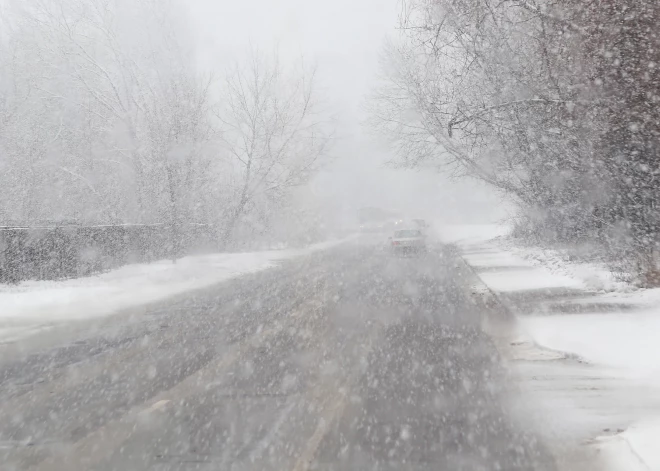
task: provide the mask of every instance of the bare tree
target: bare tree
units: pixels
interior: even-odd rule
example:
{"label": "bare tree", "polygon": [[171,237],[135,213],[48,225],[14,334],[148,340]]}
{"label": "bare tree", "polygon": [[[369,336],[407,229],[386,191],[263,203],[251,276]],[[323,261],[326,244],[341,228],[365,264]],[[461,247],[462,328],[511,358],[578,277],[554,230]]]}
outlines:
{"label": "bare tree", "polygon": [[214,132],[210,122],[210,96],[211,78],[203,82],[190,75],[183,69],[163,80],[154,84],[146,95],[150,98],[144,100],[145,125],[149,138],[149,147],[153,161],[160,161],[165,172],[165,189],[168,201],[168,218],[171,230],[173,260],[181,254],[181,227],[184,222],[194,222],[193,213],[199,196],[204,195],[201,173],[207,171]]}
{"label": "bare tree", "polygon": [[290,189],[306,182],[326,157],[331,135],[327,120],[321,113],[315,87],[315,70],[308,70],[301,64],[299,69],[289,69],[283,66],[276,57],[271,60],[254,51],[246,63],[236,65],[227,77],[224,90],[221,96],[221,107],[217,115],[222,125],[222,138],[235,179],[232,186],[233,198],[232,203],[227,209],[223,240],[229,239],[239,219],[255,205],[269,205],[286,197]]}
{"label": "bare tree", "polygon": [[389,136],[395,136],[405,166],[440,157],[443,165],[448,165],[462,173],[467,173],[515,195],[524,201],[529,199],[526,182],[521,182],[516,163],[502,147],[508,141],[497,137],[515,131],[516,121],[524,113],[564,105],[571,100],[550,89],[540,70],[532,67],[542,41],[530,42],[530,36],[537,32],[535,25],[529,26],[531,12],[504,2],[495,7],[485,0],[465,0],[456,2],[436,2],[414,1],[408,4],[401,21],[404,40],[390,45],[387,53],[387,83],[374,97],[374,124]]}
{"label": "bare tree", "polygon": [[487,0],[429,1],[413,0],[407,4],[401,19],[402,39],[390,46],[386,61],[386,82],[374,97],[372,118],[375,126],[393,139],[399,151],[399,164],[407,166],[431,163],[459,174],[478,178],[502,190],[526,207],[541,207],[553,200],[567,202],[580,197],[579,188],[588,173],[590,154],[593,150],[588,138],[593,132],[586,123],[573,118],[579,114],[596,119],[599,100],[584,91],[585,74],[578,68],[574,52],[576,37],[564,33],[564,26],[570,19],[560,21],[553,10],[528,2],[501,2],[494,4]]}
{"label": "bare tree", "polygon": [[385,81],[372,100],[372,121],[375,127],[391,138],[398,152],[397,165],[411,167],[430,165],[486,181],[514,198],[521,206],[529,234],[549,240],[597,241],[609,251],[612,243],[619,244],[616,257],[630,258],[626,246],[643,258],[657,245],[660,216],[657,209],[658,135],[655,103],[659,97],[658,38],[650,26],[660,18],[658,2],[568,1],[412,0],[405,2],[400,24],[401,37],[390,45],[384,63]]}
{"label": "bare tree", "polygon": [[[23,127],[33,123],[43,132],[29,134],[33,143],[14,150],[18,169],[21,157],[31,152],[34,156],[23,175],[34,175],[28,179],[45,190],[45,182],[64,178],[68,184],[61,195],[71,200],[62,206],[72,213],[94,213],[94,218],[140,222],[158,221],[170,213],[171,193],[163,182],[168,180],[167,149],[163,150],[162,138],[154,139],[155,119],[164,120],[177,105],[185,114],[181,119],[195,121],[197,138],[201,139],[202,113],[208,125],[208,85],[198,74],[181,72],[194,69],[192,55],[181,47],[180,35],[170,20],[173,13],[164,6],[151,1],[99,0],[32,0],[17,4],[8,17],[12,26],[11,40],[24,66],[13,74],[31,86],[33,100],[26,104],[32,108]],[[181,104],[186,100],[200,100],[204,101],[193,110],[193,106]]]}
{"label": "bare tree", "polygon": [[285,213],[292,188],[304,184],[326,158],[331,132],[319,103],[313,70],[297,64],[289,66],[256,53],[227,72],[221,80],[211,80],[198,70],[193,48],[187,42],[187,31],[173,9],[176,3],[153,0],[29,0],[11,3],[3,20],[7,25],[0,33],[0,127],[0,155],[3,170],[0,181],[9,196],[2,201],[2,219],[15,218],[30,222],[45,218],[94,222],[162,223],[170,226],[174,257],[181,253],[185,225],[200,222],[221,226],[219,239],[226,243],[239,223],[268,228],[268,218],[276,211]]}

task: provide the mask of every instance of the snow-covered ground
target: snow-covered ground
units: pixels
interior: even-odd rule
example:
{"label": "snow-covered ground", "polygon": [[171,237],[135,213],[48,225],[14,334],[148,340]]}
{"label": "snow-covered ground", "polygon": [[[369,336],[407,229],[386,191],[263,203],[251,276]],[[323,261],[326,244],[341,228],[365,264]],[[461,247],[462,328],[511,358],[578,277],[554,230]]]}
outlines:
{"label": "snow-covered ground", "polygon": [[621,374],[660,385],[660,309],[656,308],[632,313],[598,313],[525,317],[520,319],[523,329],[531,335],[538,344],[554,349],[574,353],[592,363],[606,365],[619,369]]}
{"label": "snow-covered ground", "polygon": [[242,253],[222,253],[184,257],[173,264],[169,259],[151,263],[127,265],[98,275],[82,278],[57,281],[26,281],[16,285],[0,285],[0,343],[6,343],[46,329],[58,323],[109,315],[125,309],[157,301],[192,290],[206,287],[245,274],[263,270],[274,266],[280,261],[322,250],[347,241],[351,238],[315,244],[305,248]]}
{"label": "snow-covered ground", "polygon": [[513,368],[532,402],[523,412],[542,422],[548,434],[558,442],[579,441],[588,444],[611,470],[660,470],[660,451],[656,445],[660,440],[660,289],[641,290],[625,283],[600,264],[576,263],[557,251],[518,247],[507,237],[508,229],[501,225],[439,227],[439,235],[442,241],[457,244],[466,260],[485,284],[517,316],[516,331],[512,334]]}

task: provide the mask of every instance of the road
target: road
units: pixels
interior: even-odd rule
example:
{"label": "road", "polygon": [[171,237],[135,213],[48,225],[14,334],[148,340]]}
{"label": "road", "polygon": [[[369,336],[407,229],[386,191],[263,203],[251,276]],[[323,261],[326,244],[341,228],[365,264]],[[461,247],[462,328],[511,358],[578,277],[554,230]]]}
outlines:
{"label": "road", "polygon": [[481,328],[484,310],[470,293],[471,275],[457,260],[450,248],[438,247],[421,257],[395,258],[373,244],[347,244],[286,263],[279,267],[103,320],[90,321],[36,336],[22,343],[2,347],[0,365],[0,459],[2,470],[298,470],[554,470],[553,461],[535,435],[510,418],[516,400],[494,345]]}

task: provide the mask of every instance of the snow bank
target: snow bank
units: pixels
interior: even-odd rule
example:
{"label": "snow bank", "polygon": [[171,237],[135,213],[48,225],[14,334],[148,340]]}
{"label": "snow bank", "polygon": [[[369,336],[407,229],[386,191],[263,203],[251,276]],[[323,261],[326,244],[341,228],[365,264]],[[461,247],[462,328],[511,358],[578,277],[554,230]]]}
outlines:
{"label": "snow bank", "polygon": [[660,419],[643,420],[633,425],[624,432],[608,437],[602,437],[594,441],[593,445],[602,455],[606,463],[606,471],[655,471],[660,470],[660,449],[658,445],[660,438]]}
{"label": "snow bank", "polygon": [[658,335],[660,331],[660,310],[630,313],[612,313],[559,315],[532,317],[520,317],[519,321],[524,330],[539,344],[546,347],[576,354],[591,363],[609,366],[621,369],[621,373],[660,385],[660,343]]}
{"label": "snow bank", "polygon": [[[660,394],[660,343],[657,336],[660,331],[660,308],[656,307],[630,312],[559,315],[535,317],[519,317],[519,321],[526,334],[530,336],[537,345],[576,354],[592,364],[607,366],[618,377],[627,379],[630,383],[625,397],[619,397],[618,402],[612,404],[606,412],[609,417],[617,407],[630,414],[632,420],[626,420],[627,430],[616,435],[596,438],[593,445],[599,452],[607,464],[606,470],[615,471],[660,470],[660,411],[655,403]],[[593,389],[599,391],[599,396],[604,396],[603,385],[601,379],[592,385]],[[640,383],[647,386],[643,389],[634,391]]]}
{"label": "snow bank", "polygon": [[[438,236],[441,241],[455,244],[461,248],[468,263],[477,267],[500,266],[522,266],[539,268],[544,272],[555,276],[554,281],[548,276],[548,287],[564,286],[573,288],[580,287],[592,291],[625,293],[638,292],[636,287],[622,280],[622,276],[616,276],[605,264],[585,262],[573,259],[567,254],[555,249],[541,249],[537,247],[523,247],[516,245],[514,241],[505,237],[511,233],[510,225],[502,224],[494,224],[478,225],[439,225],[437,229]],[[524,280],[515,279],[506,284],[509,286],[518,281],[524,284]],[[536,282],[530,289],[537,288]],[[660,299],[658,294],[655,299]]]}
{"label": "snow bank", "polygon": [[108,315],[124,309],[164,299],[184,292],[209,286],[237,276],[273,267],[279,261],[310,253],[343,243],[346,239],[312,245],[303,249],[297,249],[244,253],[225,253],[183,257],[174,264],[170,261],[164,260],[146,264],[131,264],[96,276],[58,281],[28,281],[15,285],[0,285],[0,339],[7,341],[41,329],[44,324],[83,319]]}
{"label": "snow bank", "polygon": [[[524,347],[514,359],[522,361],[517,367],[517,374],[526,382],[525,388],[538,406],[532,407],[560,440],[569,436],[574,440],[585,440],[585,435],[593,437],[590,445],[604,463],[606,471],[660,470],[660,403],[657,399],[660,391],[660,289],[640,290],[618,279],[603,265],[573,261],[559,251],[514,246],[513,241],[503,238],[508,232],[505,226],[473,226],[439,227],[439,236],[442,241],[457,244],[465,259],[489,289],[502,295],[502,299],[532,290],[536,293],[564,288],[568,289],[566,298],[539,296],[513,307],[517,314],[520,342],[514,342],[514,353]],[[589,364],[538,362],[547,358],[528,355],[544,349],[553,352],[568,352],[587,360]],[[564,303],[567,309],[548,312],[544,303]],[[611,435],[609,429],[617,430],[619,426],[627,427],[625,431]]]}
{"label": "snow bank", "polygon": [[515,246],[511,240],[504,240],[499,243],[504,249],[527,261],[533,265],[558,274],[581,280],[587,289],[594,291],[611,292],[633,292],[638,288],[623,280],[623,273],[619,276],[603,263],[586,262],[573,259],[567,253],[553,249],[540,249],[536,247],[523,247]]}
{"label": "snow bank", "polygon": [[72,320],[94,316],[102,316],[123,308],[155,301],[193,289],[203,287],[242,274],[264,269],[272,266],[277,252],[221,254],[187,257],[178,260],[176,264],[165,260],[147,264],[131,264],[96,276],[59,281],[28,281],[15,286],[0,286],[0,319],[13,319],[21,321],[41,319],[52,321]]}
{"label": "snow bank", "polygon": [[619,434],[614,436],[603,437],[594,441],[592,447],[595,448],[600,456],[601,471],[650,471],[660,468],[650,468],[633,450],[630,443]]}
{"label": "snow bank", "polygon": [[656,418],[638,422],[619,435],[626,440],[637,457],[642,457],[646,465],[652,470],[660,470],[660,447],[658,446],[660,442],[660,418]]}
{"label": "snow bank", "polygon": [[524,290],[533,290],[547,288],[563,288],[580,289],[586,287],[582,280],[549,270],[501,246],[501,237],[509,234],[510,228],[505,225],[490,224],[482,225],[439,226],[437,232],[441,241],[455,244],[461,249],[463,257],[467,263],[477,270],[482,281],[491,289],[498,292],[506,292]]}
{"label": "snow bank", "polygon": [[584,286],[581,281],[544,270],[529,270],[521,269],[519,270],[494,271],[480,274],[481,279],[492,289],[499,292],[534,290],[550,288],[581,288]]}
{"label": "snow bank", "polygon": [[[489,225],[439,227],[440,238],[458,245],[466,262],[473,267],[483,282],[493,291],[504,294],[520,291],[562,288],[585,291],[583,297],[572,297],[566,304],[583,304],[582,314],[566,314],[550,315],[541,309],[542,315],[536,315],[532,312],[519,313],[519,323],[523,332],[539,345],[554,350],[573,353],[593,363],[619,368],[628,375],[660,383],[660,342],[657,337],[660,330],[660,289],[640,289],[624,288],[607,274],[605,268],[596,264],[577,263],[565,260],[555,251],[513,247],[510,240],[502,239],[507,233],[507,226]],[[604,284],[617,291],[604,292],[593,288],[602,288]]]}

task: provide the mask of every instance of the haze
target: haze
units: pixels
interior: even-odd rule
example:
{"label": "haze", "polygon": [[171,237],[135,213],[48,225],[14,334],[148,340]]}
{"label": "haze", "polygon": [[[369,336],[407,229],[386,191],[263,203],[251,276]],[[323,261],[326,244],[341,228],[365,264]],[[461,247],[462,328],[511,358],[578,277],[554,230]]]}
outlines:
{"label": "haze", "polygon": [[381,78],[381,64],[385,39],[395,33],[402,6],[395,0],[341,0],[332,2],[284,0],[279,1],[251,0],[236,2],[190,1],[191,16],[200,50],[199,60],[201,68],[221,66],[227,61],[235,60],[253,48],[278,53],[287,60],[305,59],[317,64],[319,81],[326,102],[336,121],[337,137],[331,152],[333,160],[311,184],[318,203],[342,224],[354,220],[357,209],[363,206],[382,206],[421,216],[456,222],[494,222],[506,218],[510,213],[502,197],[475,181],[456,181],[439,172],[416,172],[388,170],[387,164],[394,159],[390,146],[366,127],[365,102]]}
{"label": "haze", "polygon": [[639,471],[660,470],[660,192],[660,1],[651,0],[0,0],[0,470],[5,471],[282,471]]}

